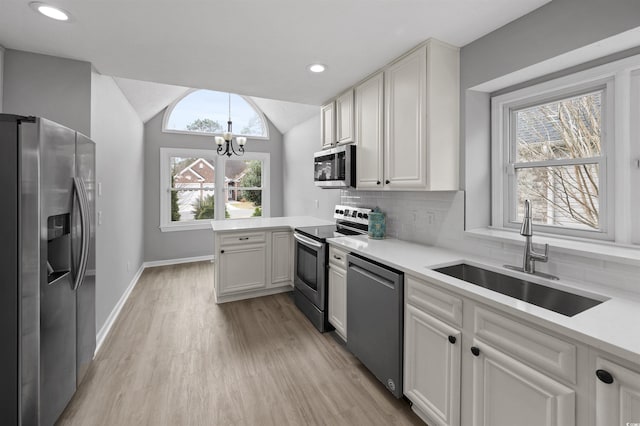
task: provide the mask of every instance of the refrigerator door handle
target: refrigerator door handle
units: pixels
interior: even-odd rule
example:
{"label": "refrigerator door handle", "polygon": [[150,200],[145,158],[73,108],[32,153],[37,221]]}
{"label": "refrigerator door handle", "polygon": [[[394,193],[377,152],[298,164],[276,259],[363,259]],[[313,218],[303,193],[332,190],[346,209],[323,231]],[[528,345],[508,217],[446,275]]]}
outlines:
{"label": "refrigerator door handle", "polygon": [[86,270],[86,266],[88,255],[89,235],[87,231],[88,229],[87,203],[86,190],[83,180],[80,178],[74,177],[74,195],[78,200],[78,204],[80,212],[81,242],[80,259],[75,274],[73,289],[74,291],[78,289],[83,282]]}

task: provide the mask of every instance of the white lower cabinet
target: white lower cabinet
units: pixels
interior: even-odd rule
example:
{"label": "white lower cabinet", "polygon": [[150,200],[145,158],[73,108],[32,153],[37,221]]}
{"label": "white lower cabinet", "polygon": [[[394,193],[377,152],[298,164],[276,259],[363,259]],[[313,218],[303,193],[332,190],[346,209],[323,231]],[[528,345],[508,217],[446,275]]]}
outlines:
{"label": "white lower cabinet", "polygon": [[263,242],[262,244],[248,244],[221,249],[218,260],[219,276],[219,294],[222,295],[233,293],[259,289],[266,287],[266,246]]}
{"label": "white lower cabinet", "polygon": [[293,238],[290,229],[269,231],[221,232],[215,232],[215,251],[216,257],[214,275],[214,287],[216,303],[220,303],[279,293],[289,291],[293,285]]}
{"label": "white lower cabinet", "polygon": [[334,265],[329,265],[328,276],[328,296],[329,298],[328,303],[329,315],[328,320],[335,328],[337,333],[346,341],[347,333],[347,288],[346,271]]}
{"label": "white lower cabinet", "polygon": [[594,375],[596,382],[596,399],[595,403],[596,417],[596,426],[611,426],[640,425],[640,373],[626,368],[608,360],[598,357],[596,361],[596,371]]}
{"label": "white lower cabinet", "polygon": [[346,267],[347,253],[333,246],[329,246],[329,253],[328,280],[328,320],[330,324],[334,326],[338,335],[346,341],[347,337],[347,276]]}
{"label": "white lower cabinet", "polygon": [[271,239],[272,243],[271,252],[272,265],[271,280],[271,286],[277,286],[283,283],[290,283],[293,279],[293,272],[292,263],[293,255],[293,241],[292,232],[288,231],[280,231],[278,232],[273,232]]}
{"label": "white lower cabinet", "polygon": [[426,420],[430,426],[459,426],[460,420],[461,332],[412,305],[408,304],[405,310],[405,343],[404,366],[404,393],[413,403],[413,409],[421,416],[426,415]]}
{"label": "white lower cabinet", "polygon": [[477,350],[473,364],[473,426],[575,426],[575,390],[509,356],[487,345],[474,341],[473,350]]}

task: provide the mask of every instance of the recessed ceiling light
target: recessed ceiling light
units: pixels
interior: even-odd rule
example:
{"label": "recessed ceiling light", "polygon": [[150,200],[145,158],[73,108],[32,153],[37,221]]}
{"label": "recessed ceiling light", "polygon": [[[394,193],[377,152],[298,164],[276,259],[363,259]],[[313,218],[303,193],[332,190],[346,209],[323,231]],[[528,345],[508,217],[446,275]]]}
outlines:
{"label": "recessed ceiling light", "polygon": [[322,64],[313,64],[308,67],[309,71],[313,72],[314,73],[321,73],[325,71],[326,70],[326,66]]}
{"label": "recessed ceiling light", "polygon": [[30,4],[31,8],[43,15],[49,18],[59,21],[67,21],[70,19],[70,15],[65,11],[59,8],[40,2],[31,2]]}

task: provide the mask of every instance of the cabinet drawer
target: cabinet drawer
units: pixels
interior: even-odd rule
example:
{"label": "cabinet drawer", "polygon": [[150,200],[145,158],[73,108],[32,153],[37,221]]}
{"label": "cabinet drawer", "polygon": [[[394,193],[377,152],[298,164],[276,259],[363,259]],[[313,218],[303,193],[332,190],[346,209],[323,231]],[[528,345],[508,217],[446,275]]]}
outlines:
{"label": "cabinet drawer", "polygon": [[474,330],[477,337],[494,346],[555,376],[576,384],[576,347],[572,344],[523,324],[482,308],[476,306],[474,321]]}
{"label": "cabinet drawer", "polygon": [[457,326],[462,326],[462,299],[446,292],[436,288],[431,284],[426,281],[407,275],[405,279],[406,295],[406,302],[420,308],[437,317]]}
{"label": "cabinet drawer", "polygon": [[347,266],[346,260],[347,252],[341,250],[330,245],[329,250],[329,263],[337,266],[341,268],[346,270]]}
{"label": "cabinet drawer", "polygon": [[252,243],[265,242],[266,238],[265,232],[253,232],[251,233],[244,233],[226,234],[221,236],[221,246],[225,246]]}

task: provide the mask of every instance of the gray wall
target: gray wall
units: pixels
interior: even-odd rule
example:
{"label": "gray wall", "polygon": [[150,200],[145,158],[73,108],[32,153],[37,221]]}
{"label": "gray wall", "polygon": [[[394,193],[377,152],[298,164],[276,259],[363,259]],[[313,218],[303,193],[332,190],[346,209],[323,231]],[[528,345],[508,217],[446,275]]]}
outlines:
{"label": "gray wall", "polygon": [[[146,261],[157,261],[213,255],[213,233],[209,230],[199,230],[164,232],[159,229],[160,221],[160,147],[179,148],[204,149],[215,150],[215,144],[212,137],[195,135],[167,133],[162,133],[162,122],[165,110],[163,110],[145,124],[144,132],[145,136],[144,201],[144,256]],[[282,216],[283,212],[283,150],[282,135],[269,121],[269,140],[253,140],[249,138],[245,147],[248,152],[261,152],[270,153],[270,193],[271,197],[270,212],[271,217]]]}
{"label": "gray wall", "polygon": [[[320,113],[316,116],[296,126],[284,134],[284,216],[312,216],[325,219],[332,219],[333,207],[340,202],[340,189],[322,189],[315,187],[313,179],[313,153],[319,151],[321,146],[320,137]],[[316,199],[319,205],[316,209]]]}
{"label": "gray wall", "polygon": [[92,87],[91,96],[91,135],[96,144],[96,180],[102,187],[102,195],[96,197],[96,209],[102,212],[102,224],[98,224],[96,237],[97,263],[96,305],[97,331],[101,328],[143,264],[143,204],[144,192],[143,183],[144,148],[143,125],[137,114],[111,77],[101,75],[94,72],[91,76]]}
{"label": "gray wall", "polygon": [[3,112],[24,115],[32,115],[44,117],[76,130],[90,137],[91,125],[90,107],[91,101],[91,63],[20,51],[7,49],[4,56]]}
{"label": "gray wall", "polygon": [[4,64],[4,57],[5,51],[4,47],[0,46],[0,113],[4,112],[3,111],[3,84]]}
{"label": "gray wall", "polygon": [[555,0],[528,14],[461,48],[461,121],[462,155],[461,182],[465,182],[467,208],[466,225],[468,229],[490,224],[490,123],[488,94],[470,91],[472,87],[637,27],[640,23],[640,2],[633,0]]}
{"label": "gray wall", "polygon": [[103,224],[97,226],[97,260],[96,317],[97,331],[101,328],[142,264],[142,186],[130,183],[143,181],[143,127],[135,112],[111,78],[93,74],[90,63],[7,49],[5,53],[3,86],[4,90],[3,111],[9,113],[28,114],[46,117],[90,136],[96,143],[96,180],[102,183],[103,195],[96,199],[97,209],[103,212]]}

